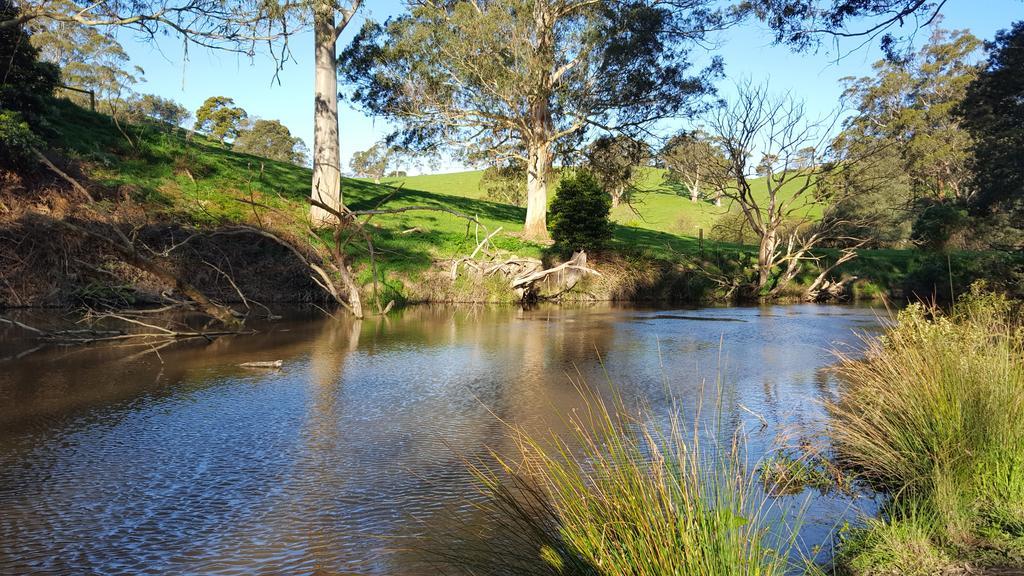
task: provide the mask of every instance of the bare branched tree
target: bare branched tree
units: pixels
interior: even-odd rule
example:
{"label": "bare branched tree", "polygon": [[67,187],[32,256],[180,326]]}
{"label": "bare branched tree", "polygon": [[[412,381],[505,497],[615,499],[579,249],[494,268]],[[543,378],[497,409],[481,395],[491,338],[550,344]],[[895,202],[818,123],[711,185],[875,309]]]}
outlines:
{"label": "bare branched tree", "polygon": [[[836,158],[831,151],[830,140],[839,115],[823,120],[807,119],[803,104],[788,95],[772,96],[767,87],[749,84],[740,85],[736,101],[709,114],[708,125],[727,158],[728,168],[715,185],[728,201],[735,202],[759,243],[755,273],[747,287],[749,297],[768,298],[776,296],[794,280],[806,264],[817,263],[820,272],[804,294],[808,298],[816,298],[823,285],[832,284],[829,277],[838,266],[856,257],[856,251],[867,240],[844,236],[851,226],[837,216],[837,208],[845,199],[845,187],[823,185],[867,158]],[[825,244],[841,245],[839,255],[825,264],[819,250]],[[762,176],[755,182],[754,174]]]}

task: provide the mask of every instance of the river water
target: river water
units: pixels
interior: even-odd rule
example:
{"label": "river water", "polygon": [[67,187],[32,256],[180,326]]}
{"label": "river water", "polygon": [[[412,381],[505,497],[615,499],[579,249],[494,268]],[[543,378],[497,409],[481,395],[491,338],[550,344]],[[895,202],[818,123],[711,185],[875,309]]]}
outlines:
{"label": "river water", "polygon": [[[669,310],[614,307],[548,308],[419,307],[363,322],[309,319],[273,322],[254,335],[187,342],[163,349],[99,347],[45,349],[14,359],[28,344],[13,340],[13,329],[0,344],[0,417],[0,574],[428,574],[409,541],[464,511],[475,494],[462,459],[485,457],[488,449],[508,448],[503,421],[559,432],[564,414],[581,401],[572,379],[648,403],[654,413],[720,400],[727,427],[748,430],[748,450],[754,459],[786,438],[819,428],[823,415],[819,403],[836,385],[827,370],[834,349],[857,350],[859,333],[878,331],[880,311],[846,306],[797,305]],[[809,502],[805,516],[804,540],[820,543],[841,519],[856,517],[864,502],[818,493],[793,496]],[[243,369],[240,362],[284,360],[280,370]]]}

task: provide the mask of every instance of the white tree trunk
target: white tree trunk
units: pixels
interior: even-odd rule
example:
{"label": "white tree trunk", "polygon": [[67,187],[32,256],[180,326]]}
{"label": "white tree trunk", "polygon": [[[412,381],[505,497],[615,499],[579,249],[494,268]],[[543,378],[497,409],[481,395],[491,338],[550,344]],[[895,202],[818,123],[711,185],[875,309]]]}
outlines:
{"label": "white tree trunk", "polygon": [[699,179],[695,178],[690,182],[689,189],[691,202],[695,203],[699,200],[700,194],[700,183]]}
{"label": "white tree trunk", "polygon": [[[338,89],[336,63],[336,40],[334,7],[327,3],[317,2],[314,12],[314,38],[315,60],[313,169],[311,194],[313,198],[340,211],[343,206],[340,183],[340,151],[337,100]],[[325,210],[312,205],[311,218],[314,225],[332,224],[336,219]]]}
{"label": "white tree trunk", "polygon": [[550,144],[546,142],[542,144],[529,143],[529,160],[527,170],[527,211],[524,229],[524,237],[531,240],[544,242],[551,240],[546,227],[547,194],[548,180],[552,166],[552,156]]}
{"label": "white tree trunk", "polygon": [[619,185],[611,195],[611,201],[612,208],[618,207],[621,202],[622,197],[624,193],[624,186]]}

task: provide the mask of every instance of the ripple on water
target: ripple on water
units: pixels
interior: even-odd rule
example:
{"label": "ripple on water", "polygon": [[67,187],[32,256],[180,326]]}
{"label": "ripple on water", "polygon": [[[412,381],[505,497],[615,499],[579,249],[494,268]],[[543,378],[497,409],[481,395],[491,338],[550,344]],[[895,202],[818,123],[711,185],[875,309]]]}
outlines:
{"label": "ripple on water", "polygon": [[[767,415],[774,426],[815,417],[818,409],[806,400],[822,393],[813,370],[831,361],[827,350],[837,342],[855,342],[850,329],[873,326],[874,312],[800,307],[796,314],[779,307],[646,312],[624,310],[517,312],[500,310],[477,314],[408,311],[395,320],[353,326],[312,322],[259,342],[257,350],[250,340],[217,342],[217,348],[164,353],[168,369],[147,358],[124,364],[82,355],[25,362],[0,377],[0,574],[430,574],[400,549],[429,522],[443,523],[452,510],[464,510],[473,490],[461,459],[483,456],[489,447],[502,449],[504,425],[498,420],[558,424],[560,414],[579,401],[565,374],[578,372],[594,384],[606,381],[604,371],[626,391],[649,398],[657,411],[672,406],[664,387],[669,381],[672,394],[689,400],[726,357],[724,380],[734,391],[728,400]],[[253,375],[234,366],[256,356],[285,359],[285,370]],[[736,408],[735,419],[753,418]],[[837,514],[830,503],[822,514]]]}

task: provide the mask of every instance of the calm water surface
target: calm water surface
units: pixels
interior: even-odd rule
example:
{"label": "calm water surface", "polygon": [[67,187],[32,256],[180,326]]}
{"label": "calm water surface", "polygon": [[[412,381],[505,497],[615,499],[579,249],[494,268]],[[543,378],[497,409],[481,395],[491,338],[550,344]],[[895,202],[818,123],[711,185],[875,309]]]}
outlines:
{"label": "calm water surface", "polygon": [[[769,450],[778,434],[816,428],[822,416],[818,401],[835,391],[835,383],[825,370],[834,348],[857,347],[857,332],[876,331],[879,312],[864,308],[800,305],[767,307],[666,310],[602,307],[567,309],[412,308],[386,320],[277,322],[258,335],[188,343],[142,355],[139,348],[44,349],[20,359],[9,359],[26,344],[0,340],[0,408],[0,574],[426,574],[406,539],[464,514],[473,491],[460,459],[507,447],[500,419],[559,430],[563,413],[580,403],[570,375],[606,391],[611,381],[627,398],[646,399],[655,413],[668,414],[674,397],[685,410],[716,397],[715,382],[720,373],[726,426],[748,429],[752,457]],[[808,542],[820,542],[841,518],[853,518],[864,502],[813,495],[804,532]],[[239,362],[283,359],[282,370],[245,370]],[[766,429],[750,411],[769,420]]]}

